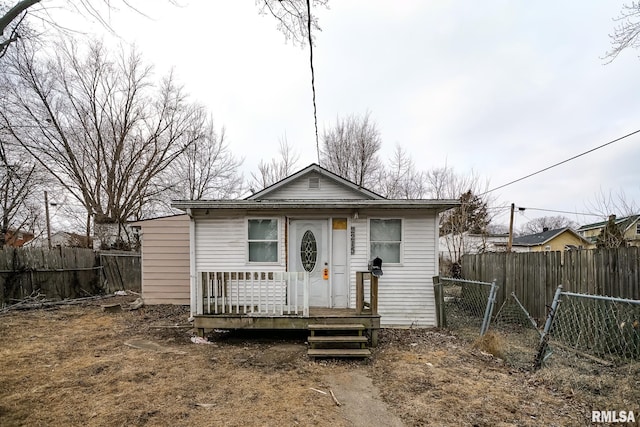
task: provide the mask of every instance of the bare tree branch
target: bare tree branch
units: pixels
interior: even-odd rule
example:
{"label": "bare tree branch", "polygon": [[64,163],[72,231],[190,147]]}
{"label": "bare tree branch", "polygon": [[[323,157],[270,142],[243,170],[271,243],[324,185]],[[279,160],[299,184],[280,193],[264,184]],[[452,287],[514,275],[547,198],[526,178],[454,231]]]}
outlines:
{"label": "bare tree branch", "polygon": [[606,64],[610,63],[624,50],[628,48],[640,48],[640,1],[633,1],[629,4],[623,4],[620,15],[613,20],[619,23],[615,26],[613,34],[609,35],[612,47],[605,55]]}
{"label": "bare tree branch", "polygon": [[253,192],[258,191],[271,185],[285,178],[295,172],[300,156],[289,143],[285,135],[280,139],[279,150],[279,158],[273,158],[268,162],[261,160],[259,164],[257,173],[251,173],[252,179],[250,186]]}
{"label": "bare tree branch", "polygon": [[277,27],[284,35],[286,40],[291,40],[293,44],[303,46],[307,43],[313,43],[313,36],[310,30],[321,31],[319,26],[317,17],[310,13],[311,9],[321,6],[326,8],[329,0],[311,0],[307,7],[307,0],[256,0],[256,5],[259,5],[259,13],[263,15],[271,15],[277,20]]}

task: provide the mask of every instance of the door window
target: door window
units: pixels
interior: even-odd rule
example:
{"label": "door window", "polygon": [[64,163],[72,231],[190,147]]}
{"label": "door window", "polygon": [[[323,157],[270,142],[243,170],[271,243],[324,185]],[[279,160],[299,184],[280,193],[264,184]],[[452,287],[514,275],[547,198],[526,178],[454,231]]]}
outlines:
{"label": "door window", "polygon": [[317,242],[315,236],[311,230],[307,230],[302,237],[300,250],[301,262],[303,267],[305,271],[310,272],[314,270],[317,260]]}

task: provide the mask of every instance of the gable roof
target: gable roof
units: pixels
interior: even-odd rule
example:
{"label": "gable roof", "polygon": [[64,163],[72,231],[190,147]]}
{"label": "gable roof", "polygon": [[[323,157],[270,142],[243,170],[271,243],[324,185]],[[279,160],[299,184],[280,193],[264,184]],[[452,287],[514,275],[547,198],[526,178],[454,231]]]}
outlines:
{"label": "gable roof", "polygon": [[385,199],[384,197],[372,191],[358,185],[314,163],[301,170],[253,194],[245,198],[245,200],[252,200],[267,199],[268,195],[280,189],[290,183],[310,173],[317,173],[323,176],[341,186],[346,187],[359,193],[363,196],[364,199]]}
{"label": "gable roof", "polygon": [[[640,219],[640,214],[636,214],[630,216],[618,218],[615,219],[615,224],[622,228],[623,233],[636,222]],[[583,225],[576,231],[580,232],[595,229],[604,228],[608,222],[608,220],[590,224]]]}
{"label": "gable roof", "polygon": [[568,227],[549,230],[538,233],[522,236],[517,237],[513,239],[513,246],[538,246],[543,245],[547,243],[556,237],[563,233],[567,231],[573,235],[578,239],[583,241],[588,244],[588,240],[576,233],[575,231]]}

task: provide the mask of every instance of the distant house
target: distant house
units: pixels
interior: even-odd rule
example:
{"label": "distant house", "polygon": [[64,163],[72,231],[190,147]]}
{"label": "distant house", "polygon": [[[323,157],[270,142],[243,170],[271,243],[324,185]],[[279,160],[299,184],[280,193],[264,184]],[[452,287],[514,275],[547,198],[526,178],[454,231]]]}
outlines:
{"label": "distant house", "polygon": [[463,255],[468,254],[476,254],[490,252],[504,251],[508,240],[508,234],[474,234],[466,232],[459,235],[447,234],[439,237],[439,252],[442,260],[451,260],[452,256],[458,258]]}
{"label": "distant house", "polygon": [[[87,244],[87,237],[88,236],[76,233],[63,231],[58,231],[51,234],[51,248],[60,247],[74,247],[83,248],[92,247],[93,242],[91,238],[88,239],[89,247]],[[27,246],[34,247],[48,247],[48,238],[45,232],[28,243]]]}
{"label": "distant house", "polygon": [[[616,218],[614,214],[613,218],[615,223],[621,230],[628,246],[640,246],[640,214],[624,217]],[[609,221],[603,221],[594,223],[581,226],[577,231],[580,235],[586,239],[594,246],[598,237],[608,222]]]}
{"label": "distant house", "polygon": [[[512,244],[512,252],[532,252],[559,251],[581,249],[586,249],[590,247],[590,242],[575,231],[568,227],[550,230],[544,228],[543,232],[523,236],[515,237]],[[502,246],[504,243],[496,244]]]}
{"label": "distant house", "polygon": [[21,247],[34,239],[34,233],[20,230],[10,229],[5,233],[5,246],[14,247]]}

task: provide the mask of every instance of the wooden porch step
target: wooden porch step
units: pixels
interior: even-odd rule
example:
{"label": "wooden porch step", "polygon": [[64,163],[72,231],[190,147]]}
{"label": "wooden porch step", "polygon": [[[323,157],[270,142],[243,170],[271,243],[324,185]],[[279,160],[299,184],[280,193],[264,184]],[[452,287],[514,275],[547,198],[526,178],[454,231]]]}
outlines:
{"label": "wooden porch step", "polygon": [[363,349],[309,349],[308,352],[309,357],[367,357],[371,356],[371,351],[367,348]]}
{"label": "wooden porch step", "polygon": [[310,324],[308,327],[310,334],[308,338],[309,347],[308,352],[308,356],[312,358],[325,357],[329,357],[344,358],[348,357],[355,358],[371,357],[371,351],[367,348],[368,338],[362,333],[366,328],[363,324],[339,323],[328,323],[326,324]]}
{"label": "wooden porch step", "polygon": [[307,339],[309,343],[367,343],[369,339],[365,336],[341,336],[343,335],[333,336],[328,335],[326,336],[309,336]]}
{"label": "wooden porch step", "polygon": [[365,326],[361,324],[309,324],[307,328],[311,331],[354,331],[361,331],[365,329]]}

